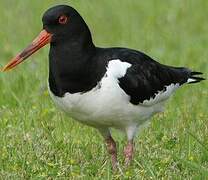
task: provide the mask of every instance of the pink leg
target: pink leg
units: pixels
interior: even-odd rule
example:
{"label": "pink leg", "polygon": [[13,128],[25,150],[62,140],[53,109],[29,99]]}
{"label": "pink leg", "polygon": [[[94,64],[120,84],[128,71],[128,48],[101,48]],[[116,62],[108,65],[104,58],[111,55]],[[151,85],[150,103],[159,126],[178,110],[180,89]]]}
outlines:
{"label": "pink leg", "polygon": [[125,148],[124,149],[125,163],[127,165],[129,165],[130,164],[133,157],[134,147],[133,140],[129,140]]}
{"label": "pink leg", "polygon": [[108,152],[111,156],[112,162],[112,166],[113,170],[115,170],[117,166],[117,153],[116,144],[114,140],[111,136],[109,136],[105,139],[106,143]]}

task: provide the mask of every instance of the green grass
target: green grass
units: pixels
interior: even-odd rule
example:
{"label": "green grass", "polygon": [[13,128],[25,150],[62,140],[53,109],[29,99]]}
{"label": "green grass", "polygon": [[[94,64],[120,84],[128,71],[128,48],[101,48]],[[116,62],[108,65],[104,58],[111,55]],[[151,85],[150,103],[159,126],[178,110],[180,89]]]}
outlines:
{"label": "green grass", "polygon": [[[165,112],[154,116],[150,126],[144,129],[135,140],[136,146],[135,158],[133,163],[127,170],[122,164],[123,160],[122,153],[125,139],[116,132],[114,133],[119,149],[119,159],[121,163],[121,171],[112,173],[109,159],[102,139],[96,130],[80,124],[64,115],[55,108],[47,92],[48,62],[47,58],[48,47],[31,57],[28,61],[9,73],[0,73],[0,179],[57,179],[61,178],[72,179],[152,179],[206,179],[208,175],[208,84],[205,80],[202,84],[183,86],[169,102]],[[1,0],[0,5],[0,63],[1,67],[30,42],[38,34],[42,27],[41,16],[48,7],[60,3],[66,3],[76,8],[82,15],[90,27],[96,44],[100,46],[122,46],[141,50],[163,63],[179,66],[186,66],[205,73],[207,78],[208,66],[207,60],[208,56],[208,27],[207,18],[208,0],[170,0],[164,1],[148,0],[133,0],[129,1],[107,0],[100,1],[96,0],[87,1],[83,0],[76,1],[38,0],[31,1]]]}

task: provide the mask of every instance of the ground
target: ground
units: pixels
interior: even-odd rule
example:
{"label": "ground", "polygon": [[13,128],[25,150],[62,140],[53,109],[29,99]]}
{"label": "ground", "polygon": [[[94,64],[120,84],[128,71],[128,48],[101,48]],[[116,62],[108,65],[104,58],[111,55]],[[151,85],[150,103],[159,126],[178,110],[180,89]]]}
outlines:
{"label": "ground", "polygon": [[[48,56],[48,47],[33,56],[25,63],[8,73],[0,73],[0,179],[57,179],[61,178],[72,179],[159,179],[206,179],[208,175],[208,85],[206,81],[199,84],[185,86],[177,91],[168,104],[165,112],[154,116],[150,125],[142,131],[135,140],[136,148],[135,158],[132,165],[127,169],[122,165],[123,159],[122,154],[125,138],[115,131],[113,134],[118,144],[121,166],[118,172],[112,173],[110,162],[101,137],[96,130],[80,124],[66,116],[55,108],[47,92]],[[113,0],[109,1],[105,0],[101,1],[93,0],[89,1],[83,0],[76,1],[44,0],[27,1],[3,0],[0,3],[0,68],[21,50],[38,34],[42,27],[41,16],[46,9],[54,4],[66,3],[76,8],[82,15],[91,28],[94,40],[97,45],[105,47],[110,46],[122,46],[141,50],[163,63],[178,66],[186,66],[198,71],[204,72],[206,78],[208,71],[208,49],[208,27],[207,18],[208,0],[177,0],[157,1],[153,0],[145,1],[141,0],[121,1]]]}

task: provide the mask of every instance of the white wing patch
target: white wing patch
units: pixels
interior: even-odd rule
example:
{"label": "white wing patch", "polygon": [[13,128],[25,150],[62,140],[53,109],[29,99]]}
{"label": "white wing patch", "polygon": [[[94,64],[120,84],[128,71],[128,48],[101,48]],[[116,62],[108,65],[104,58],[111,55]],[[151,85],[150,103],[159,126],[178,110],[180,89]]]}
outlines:
{"label": "white wing patch", "polygon": [[116,60],[111,60],[108,65],[106,75],[107,73],[107,76],[113,77],[118,79],[119,78],[123,77],[125,75],[128,68],[131,67],[131,64],[126,62],[122,62],[118,59]]}

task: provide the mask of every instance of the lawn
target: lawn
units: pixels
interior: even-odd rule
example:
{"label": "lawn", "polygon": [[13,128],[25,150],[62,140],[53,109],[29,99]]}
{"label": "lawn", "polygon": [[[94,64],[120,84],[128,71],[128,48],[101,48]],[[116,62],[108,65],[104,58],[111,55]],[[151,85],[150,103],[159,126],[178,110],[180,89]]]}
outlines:
{"label": "lawn", "polygon": [[[113,134],[118,144],[119,149],[120,171],[113,173],[111,169],[111,165],[101,136],[92,128],[79,124],[56,109],[47,92],[48,62],[48,47],[33,56],[26,62],[9,73],[0,73],[0,179],[108,179],[208,179],[208,83],[205,81],[199,84],[186,85],[177,91],[167,105],[166,111],[153,117],[150,125],[141,131],[140,135],[135,139],[136,149],[134,161],[128,169],[122,165],[123,160],[122,153],[126,138],[115,131]],[[42,27],[41,18],[44,11],[51,6],[62,3],[68,4],[76,8],[84,18],[92,31],[94,41],[96,45],[104,47],[113,46],[120,46],[132,48],[143,51],[162,63],[177,66],[186,66],[198,71],[204,72],[206,78],[208,73],[208,27],[207,18],[208,0],[169,0],[165,1],[159,0],[133,0],[129,1],[119,0],[89,0],[73,0],[69,1],[53,0],[36,0],[32,1],[24,0],[19,1],[13,0],[0,0],[0,68],[10,60],[15,54],[21,50],[38,34]]]}

